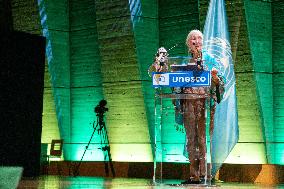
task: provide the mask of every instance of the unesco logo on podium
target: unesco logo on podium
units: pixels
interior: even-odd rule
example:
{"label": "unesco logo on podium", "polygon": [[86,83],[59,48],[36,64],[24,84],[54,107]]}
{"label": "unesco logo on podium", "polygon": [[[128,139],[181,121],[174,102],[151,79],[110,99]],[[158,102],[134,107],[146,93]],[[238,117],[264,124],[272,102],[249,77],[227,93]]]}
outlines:
{"label": "unesco logo on podium", "polygon": [[153,86],[169,86],[169,73],[160,73],[156,72],[158,73],[153,73]]}
{"label": "unesco logo on podium", "polygon": [[211,76],[209,71],[196,72],[192,71],[187,71],[189,72],[163,72],[165,73],[158,72],[154,72],[152,75],[153,87],[201,87],[210,86],[211,82]]}

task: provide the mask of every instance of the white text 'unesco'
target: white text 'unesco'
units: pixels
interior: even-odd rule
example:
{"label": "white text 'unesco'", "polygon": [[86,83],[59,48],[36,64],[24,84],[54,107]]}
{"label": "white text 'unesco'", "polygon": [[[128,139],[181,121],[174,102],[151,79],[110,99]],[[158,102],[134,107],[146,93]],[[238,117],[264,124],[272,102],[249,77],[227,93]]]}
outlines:
{"label": "white text 'unesco'", "polygon": [[210,72],[208,71],[191,71],[187,72],[154,72],[152,75],[153,83],[153,87],[201,87],[210,86],[211,78]]}

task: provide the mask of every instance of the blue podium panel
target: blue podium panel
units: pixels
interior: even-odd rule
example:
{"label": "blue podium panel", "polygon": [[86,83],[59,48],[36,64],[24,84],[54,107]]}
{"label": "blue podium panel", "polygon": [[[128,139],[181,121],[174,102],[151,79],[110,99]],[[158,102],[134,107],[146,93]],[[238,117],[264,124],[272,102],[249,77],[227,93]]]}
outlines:
{"label": "blue podium panel", "polygon": [[154,87],[198,87],[203,86],[207,87],[211,85],[211,81],[210,72],[208,71],[185,71],[181,72],[153,72],[152,76],[153,86]]}

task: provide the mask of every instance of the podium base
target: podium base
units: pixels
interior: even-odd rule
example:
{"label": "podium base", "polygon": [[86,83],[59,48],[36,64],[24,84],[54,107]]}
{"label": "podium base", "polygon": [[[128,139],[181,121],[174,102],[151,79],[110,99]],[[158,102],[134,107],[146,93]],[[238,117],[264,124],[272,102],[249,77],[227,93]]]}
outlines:
{"label": "podium base", "polygon": [[214,187],[221,187],[219,185],[211,184],[164,184],[168,186],[183,187],[196,187],[200,188],[205,187],[203,188]]}

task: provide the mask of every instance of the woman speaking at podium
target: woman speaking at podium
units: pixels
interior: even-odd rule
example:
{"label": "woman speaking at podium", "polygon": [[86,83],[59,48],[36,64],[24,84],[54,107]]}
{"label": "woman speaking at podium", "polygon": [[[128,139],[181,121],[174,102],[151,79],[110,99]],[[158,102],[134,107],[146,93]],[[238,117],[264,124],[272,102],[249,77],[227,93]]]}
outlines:
{"label": "woman speaking at podium", "polygon": [[[190,164],[190,178],[182,183],[185,184],[200,184],[206,175],[206,164],[205,158],[206,154],[206,131],[205,104],[205,98],[198,98],[196,99],[187,99],[183,100],[182,104],[183,112],[183,124],[186,132],[187,140],[187,151],[189,156]],[[186,44],[192,57],[190,61],[196,63],[197,67],[201,70],[203,69],[211,72],[211,85],[209,89],[207,89],[204,87],[190,87],[183,89],[183,93],[190,94],[194,94],[201,95],[207,92],[210,96],[210,140],[211,142],[214,126],[214,118],[216,103],[220,103],[222,96],[224,92],[224,82],[223,77],[218,75],[218,71],[215,66],[217,61],[203,50],[203,34],[198,30],[192,30],[188,35],[186,40]],[[211,175],[207,175],[209,178],[207,179],[211,179]],[[209,173],[212,171],[207,171]]]}
{"label": "woman speaking at podium", "polygon": [[[201,184],[205,178],[211,179],[211,170],[206,170],[206,123],[205,112],[206,98],[193,98],[191,99],[180,99],[178,103],[175,104],[176,112],[182,112],[182,123],[185,129],[187,141],[186,148],[189,158],[190,163],[189,174],[190,178],[181,184]],[[220,103],[224,90],[224,78],[218,74],[217,66],[217,61],[203,49],[203,34],[198,30],[191,30],[186,39],[186,44],[188,47],[190,58],[188,64],[195,65],[195,71],[201,71],[203,70],[211,72],[211,87],[192,87],[174,88],[175,93],[191,94],[196,96],[209,95],[210,101],[209,105],[210,107],[210,140],[211,142],[214,126],[214,118],[216,103]],[[168,70],[168,65],[161,61],[164,56],[167,55],[167,51],[163,47],[158,50],[153,66],[157,72],[164,72]],[[210,165],[209,169],[211,169]]]}

